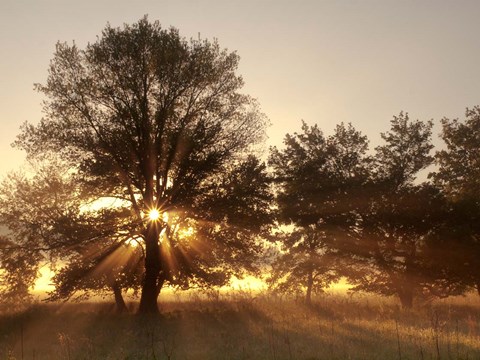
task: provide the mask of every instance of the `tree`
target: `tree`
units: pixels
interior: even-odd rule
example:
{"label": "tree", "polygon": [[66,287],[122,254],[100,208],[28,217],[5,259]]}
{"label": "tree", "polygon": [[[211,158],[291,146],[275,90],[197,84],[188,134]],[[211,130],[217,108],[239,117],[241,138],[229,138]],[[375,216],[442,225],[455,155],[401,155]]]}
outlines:
{"label": "tree", "polygon": [[[145,244],[145,267],[139,312],[158,312],[157,297],[165,280],[167,264],[160,241],[161,235],[170,227],[166,218],[180,214],[183,220],[190,218],[216,227],[220,209],[212,207],[210,212],[201,212],[214,197],[230,190],[222,186],[222,174],[242,165],[241,157],[263,138],[266,121],[252,98],[239,92],[243,84],[242,78],[236,74],[239,56],[221,49],[215,41],[182,39],[176,29],[163,30],[158,22],[151,23],[145,17],[134,24],[118,28],[106,27],[97,41],[80,51],[76,46],[59,43],[50,65],[47,83],[36,88],[47,96],[44,107],[46,116],[37,125],[25,124],[15,144],[33,157],[49,152],[68,160],[78,174],[78,184],[89,197],[111,197],[121,199],[132,211],[143,228],[139,236]],[[254,238],[249,236],[238,248],[231,251],[245,252]],[[161,215],[154,219],[147,216],[151,211]]]}
{"label": "tree", "polygon": [[340,273],[341,265],[339,267],[339,257],[329,246],[330,240],[321,229],[321,226],[312,225],[305,228],[297,228],[293,231],[282,234],[277,236],[277,241],[280,242],[281,250],[272,264],[272,272],[267,281],[271,289],[276,292],[285,293],[292,292],[297,294],[304,293],[306,305],[311,305],[312,301],[312,294],[321,292],[341,277]]}
{"label": "tree", "polygon": [[436,253],[438,261],[446,272],[445,281],[455,284],[462,284],[466,287],[475,287],[480,295],[480,274],[478,270],[480,262],[480,112],[480,107],[477,106],[471,109],[466,109],[465,121],[443,119],[441,136],[446,145],[446,149],[436,152],[437,171],[430,175],[441,189],[449,201],[449,215],[436,242]]}
{"label": "tree", "polygon": [[416,296],[444,296],[446,289],[440,290],[439,273],[432,272],[431,255],[429,248],[429,243],[432,239],[432,235],[442,223],[445,215],[443,200],[437,189],[429,184],[421,184],[402,189],[394,193],[388,194],[388,189],[381,190],[371,201],[372,208],[366,213],[362,213],[362,231],[357,243],[351,248],[356,251],[355,258],[360,259],[356,276],[351,277],[351,282],[357,284],[356,290],[375,292],[384,295],[397,295],[403,307],[410,309]]}
{"label": "tree", "polygon": [[92,293],[96,295],[104,295],[113,293],[115,301],[115,310],[120,313],[128,311],[122,293],[132,288],[136,293],[141,283],[143,252],[133,241],[127,242],[117,242],[110,239],[104,239],[100,241],[83,246],[80,250],[68,256],[68,261],[53,277],[52,282],[55,287],[49,294],[48,300],[52,301],[69,299],[75,296],[79,299],[88,299]]}
{"label": "tree", "polygon": [[316,125],[310,127],[303,122],[301,134],[287,135],[284,142],[286,147],[281,150],[273,148],[269,160],[278,186],[276,200],[278,208],[278,220],[281,225],[293,225],[294,229],[290,234],[279,238],[281,254],[274,264],[270,282],[272,287],[283,290],[290,289],[296,290],[305,288],[306,303],[311,303],[312,292],[321,290],[340,278],[342,266],[342,255],[338,250],[338,245],[354,232],[358,219],[355,212],[358,189],[367,178],[369,159],[366,153],[368,146],[368,139],[350,125],[339,124],[332,135],[326,138]]}
{"label": "tree", "polygon": [[[0,259],[7,281],[6,287],[12,289],[19,288],[23,289],[21,293],[24,299],[28,298],[28,289],[32,288],[37,277],[37,271],[42,265],[61,266],[62,270],[54,279],[57,286],[54,292],[54,299],[68,298],[77,290],[87,291],[106,287],[117,292],[116,298],[121,302],[121,289],[137,288],[139,284],[134,272],[119,271],[136,256],[118,256],[119,247],[123,249],[138,227],[131,223],[131,213],[120,207],[94,210],[89,208],[88,199],[80,194],[75,178],[68,169],[54,163],[36,165],[36,171],[30,176],[20,173],[12,174],[4,180],[0,189],[0,221],[5,227],[8,240],[0,246]],[[86,276],[80,281],[78,277],[82,270],[87,273],[92,264],[96,264],[95,279]],[[105,267],[103,263],[107,260],[107,255],[116,255],[115,267]],[[80,266],[78,259],[88,259]],[[109,279],[108,283],[99,279]],[[115,290],[113,284],[119,285]],[[13,284],[14,278],[17,285]]]}
{"label": "tree", "polygon": [[411,121],[407,114],[401,113],[392,119],[390,132],[380,134],[385,144],[376,148],[375,165],[363,191],[367,196],[364,206],[359,214],[361,218],[361,235],[348,244],[355,259],[359,260],[356,273],[351,274],[350,281],[356,284],[358,290],[371,291],[386,295],[398,295],[403,307],[412,307],[414,296],[420,292],[427,280],[424,269],[425,259],[424,255],[425,240],[441,217],[441,204],[438,191],[429,184],[415,184],[418,172],[426,168],[432,163],[433,159],[429,154],[433,147],[430,142],[432,122]]}
{"label": "tree", "polygon": [[20,254],[13,249],[15,244],[7,235],[0,237],[0,303],[7,309],[11,310],[31,300],[31,295],[29,290],[34,283],[37,277],[38,267],[39,261],[38,254],[32,254],[28,252],[23,252]]}
{"label": "tree", "polygon": [[[55,288],[50,294],[49,300],[84,299],[93,294],[102,295],[113,291],[118,312],[127,310],[121,292],[132,288],[135,292],[140,288],[144,251],[140,237],[141,227],[133,223],[131,211],[118,204],[113,208],[90,202],[78,191],[76,178],[67,169],[51,164],[38,168],[33,177],[12,174],[0,188],[1,218],[7,229],[12,240],[0,246],[5,274],[3,283],[11,296],[13,289],[24,289],[16,292],[16,299],[28,297],[28,289],[32,287],[36,278],[36,271],[43,264],[54,262],[57,272],[53,279]],[[218,218],[215,224],[202,222],[177,212],[168,221],[168,227],[161,237],[163,261],[169,265],[162,270],[162,279],[171,286],[183,288],[220,286],[226,284],[233,273],[239,275],[261,249],[260,241],[241,251],[241,242],[255,236],[262,225],[269,222],[269,209],[271,198],[265,166],[252,156],[240,165],[222,175],[222,185],[212,190],[221,194],[210,198],[198,211],[216,213]],[[246,270],[253,271],[258,270],[252,265]]]}
{"label": "tree", "polygon": [[15,301],[19,303],[30,298],[29,289],[33,287],[39,270],[49,253],[54,254],[57,250],[57,242],[60,236],[50,236],[54,225],[52,219],[58,220],[57,225],[61,222],[67,212],[74,208],[71,202],[63,201],[62,206],[57,206],[57,201],[65,195],[65,191],[73,191],[68,185],[61,189],[59,178],[53,172],[45,171],[46,178],[42,178],[43,187],[38,185],[38,178],[29,179],[24,173],[13,173],[4,179],[0,187],[0,223],[3,228],[4,236],[0,248],[0,260],[2,275],[2,287],[8,291],[11,295],[15,294]]}

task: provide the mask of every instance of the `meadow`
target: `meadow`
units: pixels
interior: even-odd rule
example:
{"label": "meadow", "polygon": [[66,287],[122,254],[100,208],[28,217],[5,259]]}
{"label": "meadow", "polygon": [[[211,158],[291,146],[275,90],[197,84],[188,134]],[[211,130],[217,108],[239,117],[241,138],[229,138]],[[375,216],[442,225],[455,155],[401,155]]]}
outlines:
{"label": "meadow", "polygon": [[[447,299],[417,306],[414,310],[402,310],[393,299],[369,296],[338,294],[328,294],[315,298],[314,304],[308,307],[298,300],[244,292],[225,294],[214,293],[207,297],[196,294],[161,302],[161,315],[148,317],[130,314],[114,314],[109,303],[47,304],[36,304],[21,312],[2,315],[0,319],[0,359],[240,359],[303,359],[307,360],[322,359],[480,359],[480,302],[474,295],[464,298]],[[129,303],[132,311],[137,304]]]}

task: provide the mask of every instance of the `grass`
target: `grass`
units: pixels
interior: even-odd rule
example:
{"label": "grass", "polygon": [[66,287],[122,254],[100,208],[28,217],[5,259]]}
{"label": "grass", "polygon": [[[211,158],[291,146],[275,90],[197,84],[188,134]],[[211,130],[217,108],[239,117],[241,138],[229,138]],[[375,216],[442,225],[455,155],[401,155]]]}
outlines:
{"label": "grass", "polygon": [[111,312],[111,306],[104,303],[62,304],[37,304],[23,312],[0,316],[0,359],[273,359],[303,359],[307,360],[322,359],[480,359],[480,302],[476,297],[439,301],[407,311],[401,310],[393,300],[368,296],[327,295],[317,298],[311,308],[293,300],[240,293],[204,298],[196,296],[185,299],[161,302],[162,315],[145,317],[127,314],[117,316]]}

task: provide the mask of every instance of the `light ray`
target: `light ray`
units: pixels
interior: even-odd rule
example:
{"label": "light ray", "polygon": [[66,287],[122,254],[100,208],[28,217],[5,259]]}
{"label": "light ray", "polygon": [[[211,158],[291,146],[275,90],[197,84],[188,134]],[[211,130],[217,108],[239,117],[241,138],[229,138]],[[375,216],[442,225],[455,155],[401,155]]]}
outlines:
{"label": "light ray", "polygon": [[149,220],[154,221],[158,220],[160,217],[160,213],[157,209],[153,208],[155,209],[150,210],[148,214],[148,216]]}

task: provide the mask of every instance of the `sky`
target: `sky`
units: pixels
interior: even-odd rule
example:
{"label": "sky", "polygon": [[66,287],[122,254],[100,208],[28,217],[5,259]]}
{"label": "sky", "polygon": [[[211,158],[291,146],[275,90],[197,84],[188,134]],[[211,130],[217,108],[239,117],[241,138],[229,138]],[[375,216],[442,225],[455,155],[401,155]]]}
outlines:
{"label": "sky", "polygon": [[81,48],[94,41],[108,22],[113,26],[135,22],[147,14],[150,20],[159,20],[163,27],[176,27],[184,37],[217,38],[221,46],[238,53],[241,58],[239,70],[245,81],[244,92],[258,99],[263,111],[270,119],[268,145],[281,145],[284,134],[299,131],[302,119],[310,124],[317,123],[328,135],[338,122],[350,122],[370,138],[372,147],[380,143],[380,132],[388,130],[391,118],[402,110],[409,112],[411,118],[425,120],[433,119],[437,124],[434,131],[438,135],[440,118],[463,118],[466,107],[480,106],[480,24],[478,20],[480,1],[360,1],[348,0],[323,1],[245,0],[239,1],[217,0],[180,1],[106,0],[0,0],[0,177],[22,165],[24,154],[10,147],[24,121],[35,123],[42,117],[41,105],[42,95],[33,91],[33,84],[45,82],[49,63],[57,41],[75,42]]}

